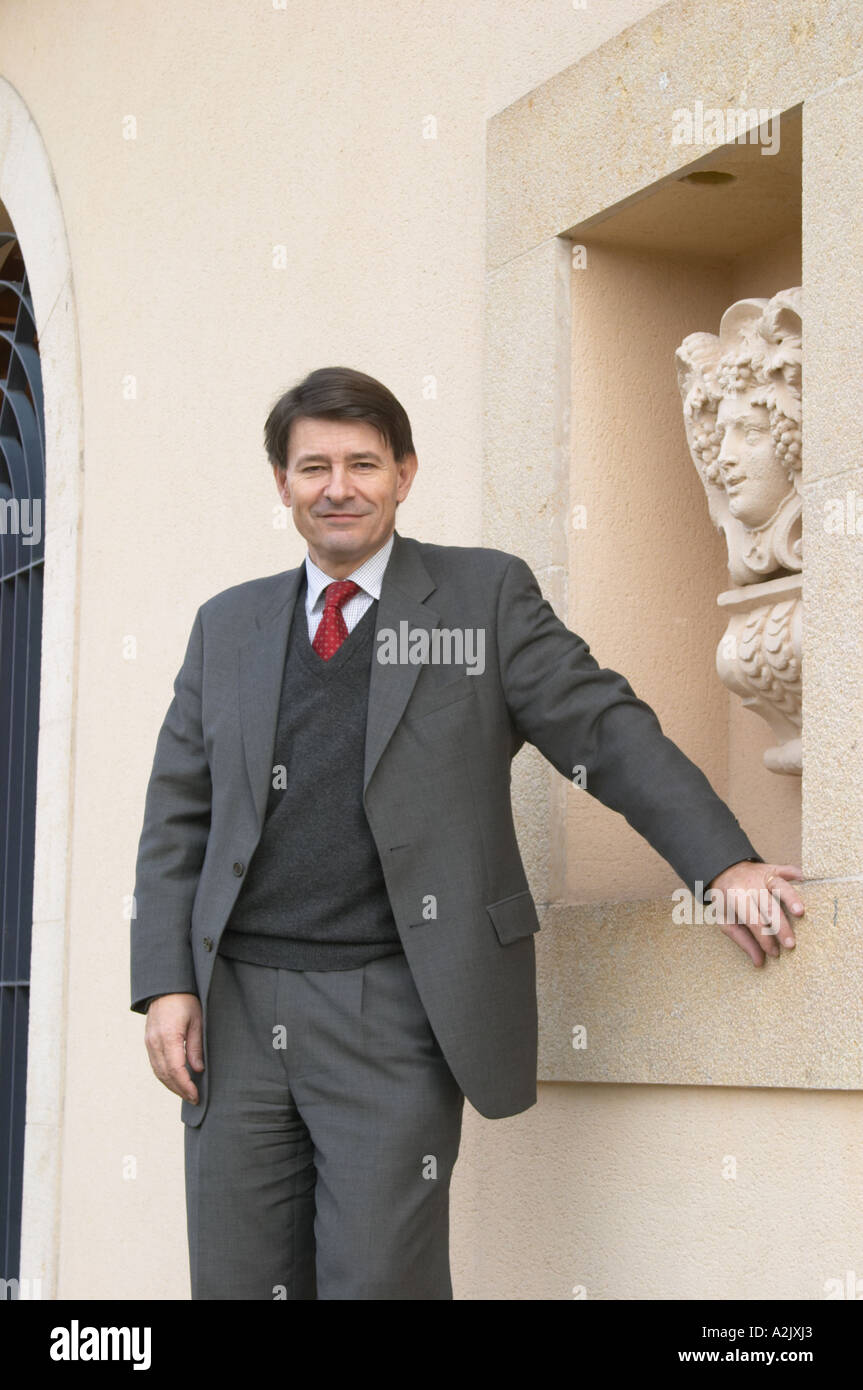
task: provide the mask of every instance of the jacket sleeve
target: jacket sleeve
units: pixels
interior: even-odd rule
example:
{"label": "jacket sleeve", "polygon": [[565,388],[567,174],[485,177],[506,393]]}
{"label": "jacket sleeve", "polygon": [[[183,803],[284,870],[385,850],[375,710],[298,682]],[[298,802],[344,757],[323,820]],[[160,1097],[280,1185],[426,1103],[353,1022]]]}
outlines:
{"label": "jacket sleeve", "polygon": [[511,557],[500,587],[497,622],[501,678],[506,702],[521,737],[533,744],[562,775],[570,779],[577,764],[585,767],[584,786],[591,795],[621,815],[672,867],[699,901],[713,878],[732,864],[745,859],[764,862],[702,771],[663,732],[654,710],[637,696],[623,675],[598,664],[585,641],[562,624],[543,595],[530,568],[519,557]]}
{"label": "jacket sleeve", "polygon": [[145,1014],[149,999],[158,994],[178,992],[198,993],[189,933],[192,909],[209,833],[212,789],[202,727],[203,627],[199,608],[190,636],[184,660],[174,683],[174,695],[158,736],[152,769],[146,793],[143,822],[138,848],[131,926],[131,1010]]}

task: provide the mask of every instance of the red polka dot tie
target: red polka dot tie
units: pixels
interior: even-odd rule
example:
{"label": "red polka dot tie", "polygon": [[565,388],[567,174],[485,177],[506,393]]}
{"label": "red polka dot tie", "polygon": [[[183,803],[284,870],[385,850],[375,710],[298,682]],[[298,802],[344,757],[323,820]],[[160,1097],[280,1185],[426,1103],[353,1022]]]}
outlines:
{"label": "red polka dot tie", "polygon": [[326,591],[325,607],[312,644],[313,648],[323,660],[328,661],[338,650],[349,634],[341,609],[343,603],[360,591],[360,586],[352,581],[336,581],[327,586]]}

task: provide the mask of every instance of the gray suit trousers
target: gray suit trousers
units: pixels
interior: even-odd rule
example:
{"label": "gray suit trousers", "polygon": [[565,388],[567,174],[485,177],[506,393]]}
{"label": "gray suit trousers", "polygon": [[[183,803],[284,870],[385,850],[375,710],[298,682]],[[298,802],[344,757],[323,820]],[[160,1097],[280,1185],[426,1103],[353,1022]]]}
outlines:
{"label": "gray suit trousers", "polygon": [[449,1186],[460,1143],[464,1097],[435,1038],[404,955],[394,954],[348,971],[291,971],[216,956],[209,998],[208,1050],[209,1106],[200,1126],[185,1126],[187,1222],[193,1299],[452,1299],[449,1259]]}

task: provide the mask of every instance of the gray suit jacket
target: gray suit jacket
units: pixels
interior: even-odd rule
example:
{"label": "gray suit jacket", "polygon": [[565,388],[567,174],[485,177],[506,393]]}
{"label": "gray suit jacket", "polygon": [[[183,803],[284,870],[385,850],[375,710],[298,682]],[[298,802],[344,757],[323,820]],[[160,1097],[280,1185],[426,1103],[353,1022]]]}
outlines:
{"label": "gray suit jacket", "polygon": [[[378,605],[376,634],[438,628],[484,630],[485,669],[470,675],[466,665],[383,663],[373,654],[365,746],[364,803],[406,957],[435,1035],[461,1089],[478,1112],[492,1118],[516,1114],[536,1102],[537,1022],[534,939],[539,923],[517,844],[511,809],[511,760],[527,740],[567,779],[577,763],[586,766],[586,791],[621,814],[667,860],[693,892],[738,859],[762,860],[706,777],[662,731],[657,716],[619,673],[599,666],[585,642],[558,620],[524,561],[499,550],[428,545],[396,534]],[[138,852],[131,940],[132,1009],[144,1013],[150,996],[171,992],[195,992],[203,1004],[205,1070],[196,1079],[200,1103],[182,1102],[182,1120],[199,1125],[207,1106],[207,997],[218,944],[261,834],[270,779],[287,635],[303,573],[302,567],[230,587],[200,605],[156,747]],[[434,897],[436,916],[423,908]]]}

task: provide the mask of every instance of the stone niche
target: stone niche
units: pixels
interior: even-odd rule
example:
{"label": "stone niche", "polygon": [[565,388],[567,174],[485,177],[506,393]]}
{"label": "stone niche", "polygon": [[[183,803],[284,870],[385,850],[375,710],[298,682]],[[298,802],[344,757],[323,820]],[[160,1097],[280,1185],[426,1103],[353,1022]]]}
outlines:
{"label": "stone niche", "polygon": [[[484,542],[524,556],[558,614],[655,709],[665,732],[701,767],[767,861],[801,865],[807,916],[797,929],[798,949],[758,970],[716,927],[674,922],[675,872],[620,817],[554,771],[534,748],[524,747],[512,766],[515,819],[542,927],[536,938],[540,1029],[539,1080],[859,1089],[863,1083],[863,939],[863,782],[859,774],[863,732],[863,476],[858,447],[863,271],[857,212],[863,204],[863,65],[857,0],[826,6],[793,0],[762,6],[735,0],[710,8],[672,0],[491,118],[488,127]],[[802,446],[792,529],[778,539],[783,555],[805,559],[800,570],[748,576],[730,551],[689,445],[694,441],[709,466],[705,441],[687,435],[675,353],[691,334],[717,334],[728,307],[798,289],[802,318],[802,430],[781,442]],[[793,605],[802,672],[785,727],[773,727],[717,669],[717,649],[732,618],[746,642],[749,581],[777,587],[757,600]],[[685,145],[671,136],[678,110],[692,112],[700,144]],[[755,109],[743,140],[709,113]]]}
{"label": "stone niche", "polygon": [[[591,643],[601,664],[620,670],[659,716],[664,729],[703,770],[732,809],[764,858],[799,864],[801,852],[801,778],[775,775],[766,764],[781,735],[745,703],[747,697],[721,680],[718,664],[728,667],[750,594],[740,592],[740,573],[729,571],[729,552],[690,452],[678,384],[678,351],[695,334],[716,334],[728,307],[747,298],[766,299],[801,282],[801,131],[799,110],[780,115],[778,149],[765,155],[757,142],[720,147],[621,208],[612,208],[565,233],[571,245],[572,304],[570,514],[567,531],[568,623]],[[588,796],[567,800],[567,897],[573,901],[636,899],[671,890],[677,879],[662,859],[623,821]],[[730,625],[728,600],[736,603]]]}

